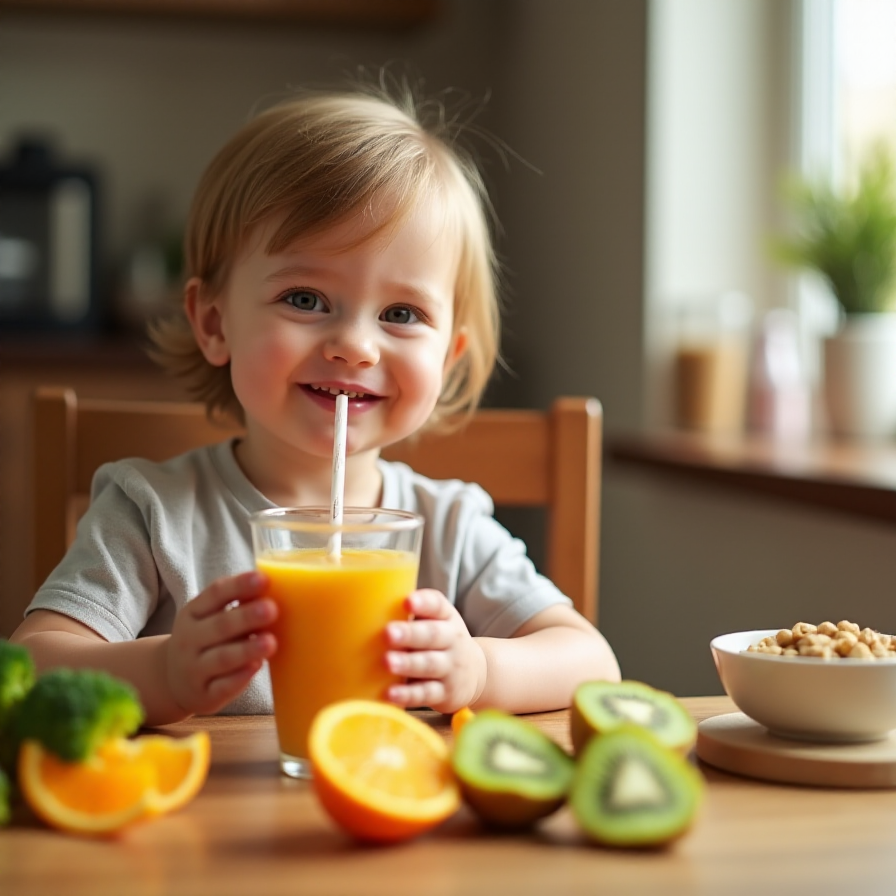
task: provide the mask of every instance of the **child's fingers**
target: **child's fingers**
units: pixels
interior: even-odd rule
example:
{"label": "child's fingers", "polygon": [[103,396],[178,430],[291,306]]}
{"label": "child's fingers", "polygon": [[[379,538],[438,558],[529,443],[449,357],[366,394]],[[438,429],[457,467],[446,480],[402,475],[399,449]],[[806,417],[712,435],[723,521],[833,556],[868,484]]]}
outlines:
{"label": "child's fingers", "polygon": [[204,712],[212,712],[228,703],[244,691],[252,677],[258,672],[263,662],[259,660],[246,665],[227,675],[216,678],[210,682],[207,691],[210,706]]}
{"label": "child's fingers", "polygon": [[417,619],[410,622],[393,622],[388,624],[386,631],[388,644],[393,647],[412,650],[430,649],[435,650],[443,650],[450,647],[456,636],[454,629],[444,621],[424,620]]}
{"label": "child's fingers", "polygon": [[420,707],[424,706],[433,707],[443,703],[446,698],[446,691],[444,685],[438,681],[426,681],[392,686],[388,689],[387,698],[391,703],[403,707]]}
{"label": "child's fingers", "polygon": [[257,571],[253,570],[235,576],[218,579],[210,585],[194,599],[187,603],[185,609],[196,619],[203,619],[223,609],[229,604],[241,601],[249,601],[262,596],[265,592],[268,584],[266,576]]}
{"label": "child's fingers", "polygon": [[393,674],[415,679],[433,679],[438,680],[446,678],[451,670],[451,660],[446,651],[441,650],[415,652],[389,651],[386,655],[386,662],[389,669]]}
{"label": "child's fingers", "polygon": [[216,646],[204,651],[199,658],[198,667],[201,678],[207,682],[233,674],[243,667],[252,664],[259,664],[265,659],[269,658],[276,650],[276,640],[271,633],[260,633],[254,636]]}
{"label": "child's fingers", "polygon": [[417,650],[422,649],[446,649],[450,647],[459,631],[467,631],[455,607],[438,591],[431,589],[422,589],[412,593],[407,600],[407,608],[414,618],[407,622],[392,622],[386,628],[387,640],[390,646],[405,649]]}
{"label": "child's fingers", "polygon": [[224,609],[195,623],[192,640],[200,651],[214,646],[243,638],[268,626],[276,620],[278,611],[275,603],[267,598],[258,598],[242,603],[230,609]]}
{"label": "child's fingers", "polygon": [[432,589],[421,589],[411,593],[407,599],[407,608],[416,618],[439,619],[445,620],[449,619],[455,610],[453,606],[440,591]]}

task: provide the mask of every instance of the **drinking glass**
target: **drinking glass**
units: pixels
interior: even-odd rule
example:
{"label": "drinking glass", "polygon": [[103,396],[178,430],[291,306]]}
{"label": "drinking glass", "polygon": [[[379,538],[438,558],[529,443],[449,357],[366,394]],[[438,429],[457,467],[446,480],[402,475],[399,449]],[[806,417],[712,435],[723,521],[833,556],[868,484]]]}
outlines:
{"label": "drinking glass", "polygon": [[254,514],[250,520],[256,566],[270,578],[267,595],[278,605],[278,618],[270,629],[277,639],[277,652],[269,659],[281,770],[290,777],[311,778],[307,735],[314,717],[325,705],[345,699],[384,699],[389,686],[401,680],[387,670],[385,628],[390,621],[408,619],[405,599],[416,588],[423,523],[422,517],[406,512],[376,508],[345,508],[342,524],[331,524],[329,507],[271,509]]}

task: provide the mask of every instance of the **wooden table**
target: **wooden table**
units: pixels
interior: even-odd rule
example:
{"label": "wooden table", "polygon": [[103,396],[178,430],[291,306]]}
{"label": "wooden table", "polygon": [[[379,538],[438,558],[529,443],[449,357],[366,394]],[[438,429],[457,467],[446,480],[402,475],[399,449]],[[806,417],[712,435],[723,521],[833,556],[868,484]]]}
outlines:
{"label": "wooden table", "polygon": [[[388,848],[358,847],[330,823],[307,784],[282,778],[277,771],[275,731],[271,717],[231,717],[200,720],[171,726],[178,734],[205,727],[212,735],[213,765],[209,780],[197,799],[179,812],[132,829],[118,841],[98,841],[67,836],[42,827],[22,813],[13,827],[0,830],[0,894],[15,896],[137,896],[155,894],[276,896],[280,894],[347,894],[500,896],[590,894],[712,894],[881,894],[896,894],[896,791],[823,790],[774,785],[733,777],[704,766],[708,796],[694,829],[664,852],[605,850],[583,842],[565,808],[527,836],[485,833],[465,809],[442,827],[419,840]],[[734,709],[727,697],[686,698],[685,702],[697,720]],[[568,748],[567,712],[530,717]],[[430,721],[448,736],[446,717],[428,714]]]}

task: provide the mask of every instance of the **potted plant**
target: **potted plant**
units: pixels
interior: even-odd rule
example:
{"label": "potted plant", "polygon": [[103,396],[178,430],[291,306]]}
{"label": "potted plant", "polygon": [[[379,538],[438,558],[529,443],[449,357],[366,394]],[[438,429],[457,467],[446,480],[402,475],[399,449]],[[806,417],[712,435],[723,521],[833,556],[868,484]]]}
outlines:
{"label": "potted plant", "polygon": [[823,390],[830,426],[836,434],[864,439],[896,436],[896,166],[891,155],[880,145],[868,157],[860,169],[854,186],[835,191],[828,183],[799,181],[791,185],[787,194],[795,217],[796,235],[777,244],[777,257],[788,263],[813,270],[824,278],[842,310],[839,331],[825,340]]}

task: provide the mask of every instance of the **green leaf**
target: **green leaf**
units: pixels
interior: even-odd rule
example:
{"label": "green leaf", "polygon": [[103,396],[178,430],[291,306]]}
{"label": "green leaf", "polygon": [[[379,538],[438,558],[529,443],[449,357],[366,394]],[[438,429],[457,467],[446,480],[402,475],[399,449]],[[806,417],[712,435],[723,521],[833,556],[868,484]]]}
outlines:
{"label": "green leaf", "polygon": [[896,296],[896,164],[891,153],[881,144],[873,149],[861,167],[854,187],[836,191],[825,181],[792,180],[784,186],[784,198],[792,210],[796,225],[796,235],[775,240],[771,246],[772,255],[783,264],[814,270],[824,278],[846,314],[883,312],[893,309]]}

